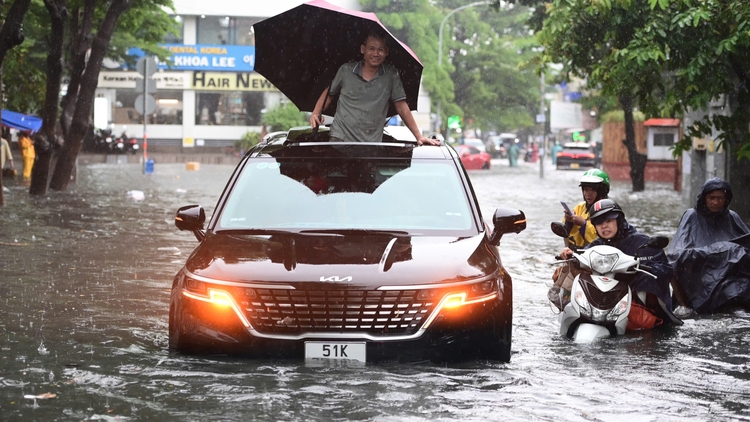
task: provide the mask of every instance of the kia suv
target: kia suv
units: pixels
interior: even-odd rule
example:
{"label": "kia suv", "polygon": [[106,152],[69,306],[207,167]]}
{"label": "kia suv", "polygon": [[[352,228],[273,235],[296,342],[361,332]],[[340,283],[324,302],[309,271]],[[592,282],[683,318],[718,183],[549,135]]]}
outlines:
{"label": "kia suv", "polygon": [[503,234],[521,232],[526,226],[525,214],[518,210],[499,208],[493,214],[491,227],[485,223],[468,176],[455,150],[448,145],[422,146],[385,135],[382,143],[330,142],[327,130],[291,129],[286,136],[269,137],[246,153],[230,178],[208,222],[202,206],[190,205],[178,209],[175,219],[176,228],[193,232],[200,242],[172,281],[169,317],[169,345],[172,350],[197,353],[238,353],[251,357],[361,361],[453,361],[471,359],[510,361],[512,322],[512,278],[503,267],[497,247]]}

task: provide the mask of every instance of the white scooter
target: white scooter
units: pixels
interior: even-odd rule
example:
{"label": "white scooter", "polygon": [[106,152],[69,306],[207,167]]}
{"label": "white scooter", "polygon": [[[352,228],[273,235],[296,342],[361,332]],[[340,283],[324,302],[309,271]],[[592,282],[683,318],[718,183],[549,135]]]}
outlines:
{"label": "white scooter", "polygon": [[[590,248],[574,252],[573,257],[560,263],[572,263],[585,271],[575,276],[572,285],[569,303],[565,304],[559,316],[560,333],[578,343],[589,343],[601,338],[625,334],[634,294],[627,284],[614,278],[616,274],[632,274],[640,272],[655,278],[657,277],[646,270],[649,268],[641,263],[641,257],[628,255],[616,248],[605,245],[599,245]],[[666,236],[654,236],[642,247],[663,248],[670,242]],[[554,233],[567,238],[567,232],[562,224],[552,223],[552,229]],[[641,303],[646,301],[645,292],[638,292]],[[682,323],[678,320],[673,322]]]}

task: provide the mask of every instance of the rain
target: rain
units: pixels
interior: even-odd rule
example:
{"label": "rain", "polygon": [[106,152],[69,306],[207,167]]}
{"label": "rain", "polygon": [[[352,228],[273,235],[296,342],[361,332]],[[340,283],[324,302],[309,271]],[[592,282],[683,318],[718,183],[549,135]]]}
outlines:
{"label": "rain", "polygon": [[[529,219],[526,231],[505,236],[499,245],[503,263],[513,278],[514,316],[511,363],[471,361],[454,364],[384,362],[355,365],[312,364],[301,360],[253,360],[223,356],[185,355],[169,352],[167,331],[170,287],[174,276],[197,244],[193,234],[176,230],[173,215],[180,205],[201,204],[209,216],[234,166],[206,165],[188,172],[182,164],[157,164],[152,175],[144,175],[139,164],[96,164],[79,166],[79,181],[66,192],[51,192],[43,197],[30,197],[25,186],[6,182],[6,205],[0,212],[1,307],[0,312],[0,405],[4,420],[291,420],[447,421],[526,420],[750,420],[750,315],[744,311],[692,317],[681,327],[631,334],[586,345],[575,344],[558,333],[557,316],[546,299],[555,256],[563,242],[549,231],[549,223],[562,218],[561,200],[573,204],[581,200],[578,171],[556,171],[547,161],[543,179],[536,164],[524,163],[511,169],[505,160],[495,159],[491,170],[469,173],[486,221],[498,206],[521,209]],[[631,224],[649,235],[673,235],[685,206],[671,184],[648,182],[645,192],[631,193],[629,181],[613,182],[611,196],[622,205]]]}

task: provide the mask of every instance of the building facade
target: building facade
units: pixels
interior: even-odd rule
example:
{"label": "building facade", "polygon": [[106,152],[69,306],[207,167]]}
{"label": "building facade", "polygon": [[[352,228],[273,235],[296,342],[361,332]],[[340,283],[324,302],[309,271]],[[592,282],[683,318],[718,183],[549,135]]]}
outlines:
{"label": "building facade", "polygon": [[[213,147],[230,147],[247,132],[261,132],[263,113],[285,103],[287,98],[262,76],[254,71],[255,55],[253,24],[266,18],[302,4],[300,0],[278,0],[274,2],[215,0],[208,2],[197,0],[176,0],[174,17],[181,29],[180,34],[167,36],[163,46],[172,53],[171,63],[157,63],[158,70],[152,77],[155,81],[151,104],[147,104],[136,90],[136,82],[143,77],[134,69],[126,69],[119,63],[105,61],[100,73],[94,109],[94,125],[103,128],[113,122],[116,134],[126,131],[130,135],[142,139],[145,128],[150,146]],[[415,117],[420,127],[429,128],[429,98],[422,94]],[[357,0],[328,0],[333,4],[347,8],[360,9]],[[145,126],[140,111],[145,107],[149,117]]]}

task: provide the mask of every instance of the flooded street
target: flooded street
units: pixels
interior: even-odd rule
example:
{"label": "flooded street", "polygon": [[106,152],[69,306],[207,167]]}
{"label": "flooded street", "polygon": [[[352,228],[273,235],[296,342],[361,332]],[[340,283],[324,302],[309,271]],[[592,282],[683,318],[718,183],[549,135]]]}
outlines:
{"label": "flooded street", "polygon": [[[79,182],[64,193],[51,192],[43,198],[30,198],[26,188],[6,181],[6,206],[0,213],[0,421],[136,420],[140,421],[353,420],[400,421],[468,420],[643,421],[682,420],[750,420],[750,313],[740,312],[687,319],[684,326],[669,330],[633,334],[583,347],[559,336],[557,318],[546,300],[554,258],[563,241],[550,232],[549,223],[562,217],[561,199],[573,205],[582,199],[577,180],[583,171],[556,171],[549,164],[540,180],[538,163],[512,168],[497,160],[492,170],[470,172],[486,221],[497,207],[519,208],[527,214],[528,228],[523,233],[506,235],[500,245],[503,263],[514,279],[514,317],[512,357],[508,364],[471,361],[456,365],[369,364],[362,366],[311,366],[302,361],[261,361],[232,358],[184,356],[167,351],[169,289],[173,277],[197,243],[193,235],[174,228],[174,213],[181,205],[202,204],[209,216],[234,166],[202,165],[199,171],[187,172],[183,164],[157,164],[153,175],[143,176],[139,164],[98,164],[79,167]],[[647,191],[631,195],[629,182],[614,182],[611,196],[621,204],[630,223],[645,233],[672,236],[685,206],[669,184],[647,183]],[[49,392],[54,398],[32,398]]]}

